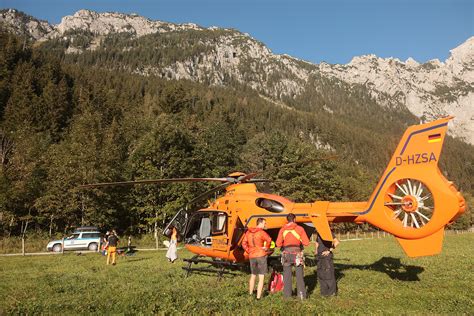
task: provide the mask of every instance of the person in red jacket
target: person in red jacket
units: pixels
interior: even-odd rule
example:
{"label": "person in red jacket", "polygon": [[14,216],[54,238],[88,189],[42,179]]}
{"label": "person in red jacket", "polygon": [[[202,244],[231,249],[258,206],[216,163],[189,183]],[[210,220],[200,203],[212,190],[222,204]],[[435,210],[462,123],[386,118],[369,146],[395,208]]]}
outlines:
{"label": "person in red jacket", "polygon": [[264,230],[266,222],[264,218],[257,218],[257,228],[249,228],[243,239],[242,245],[245,250],[249,254],[251,274],[249,282],[249,294],[253,295],[256,277],[258,275],[259,279],[257,289],[257,299],[260,299],[262,294],[264,283],[264,277],[268,270],[267,267],[267,259],[268,249],[271,243],[271,238]]}
{"label": "person in red jacket", "polygon": [[304,274],[303,270],[304,266],[303,246],[308,246],[310,242],[305,230],[300,226],[295,223],[296,216],[290,212],[287,216],[288,223],[281,228],[279,232],[276,244],[278,247],[282,247],[282,263],[283,267],[284,297],[287,298],[291,297],[292,293],[292,266],[295,266],[295,271],[297,287],[297,294],[300,299],[306,299],[306,290],[304,280]]}

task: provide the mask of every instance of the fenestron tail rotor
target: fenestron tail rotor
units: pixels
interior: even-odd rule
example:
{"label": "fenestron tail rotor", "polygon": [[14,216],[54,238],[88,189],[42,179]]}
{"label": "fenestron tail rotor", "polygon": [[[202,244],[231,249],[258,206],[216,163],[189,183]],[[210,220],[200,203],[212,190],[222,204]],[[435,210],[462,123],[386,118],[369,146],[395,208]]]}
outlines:
{"label": "fenestron tail rotor", "polygon": [[384,205],[389,207],[393,212],[391,216],[393,220],[400,222],[403,228],[412,228],[419,229],[426,225],[431,219],[433,215],[434,205],[433,197],[431,191],[421,181],[407,178],[399,180],[392,184],[387,193],[387,197]]}

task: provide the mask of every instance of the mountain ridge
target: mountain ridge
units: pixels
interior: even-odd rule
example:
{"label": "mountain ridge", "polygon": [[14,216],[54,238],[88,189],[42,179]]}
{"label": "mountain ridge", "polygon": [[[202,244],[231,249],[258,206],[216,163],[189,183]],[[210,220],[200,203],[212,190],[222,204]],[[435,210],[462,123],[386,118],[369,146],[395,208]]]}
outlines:
{"label": "mountain ridge", "polygon": [[[1,12],[0,19],[18,33],[22,32],[33,40],[41,42],[56,40],[67,46],[65,54],[76,55],[94,51],[111,49],[104,44],[108,37],[123,33],[131,37],[123,43],[134,43],[129,47],[123,47],[119,54],[127,54],[140,53],[140,47],[146,39],[150,41],[149,49],[164,49],[155,43],[159,36],[186,35],[190,37],[184,49],[193,48],[189,54],[184,54],[182,59],[165,62],[161,60],[131,67],[130,72],[145,75],[155,75],[170,79],[185,79],[217,85],[224,85],[233,80],[245,85],[277,101],[293,100],[304,93],[306,89],[316,88],[306,84],[311,78],[317,76],[338,79],[350,85],[362,86],[381,106],[388,107],[398,106],[405,107],[422,121],[429,121],[441,116],[453,115],[456,117],[450,129],[451,134],[462,139],[467,143],[474,144],[474,109],[471,105],[474,100],[474,37],[469,38],[466,42],[451,50],[451,56],[443,62],[436,59],[421,64],[410,58],[403,62],[395,58],[381,58],[374,55],[355,56],[347,65],[321,63],[313,64],[284,54],[280,55],[274,54],[266,46],[249,35],[235,30],[214,27],[204,28],[192,23],[178,24],[150,20],[134,14],[110,13],[99,13],[88,10],[77,11],[74,15],[64,17],[59,24],[53,26],[32,18],[28,22],[18,11],[9,9]],[[84,46],[77,45],[78,32],[84,32],[86,38]],[[193,32],[212,33],[209,38],[190,34]]]}

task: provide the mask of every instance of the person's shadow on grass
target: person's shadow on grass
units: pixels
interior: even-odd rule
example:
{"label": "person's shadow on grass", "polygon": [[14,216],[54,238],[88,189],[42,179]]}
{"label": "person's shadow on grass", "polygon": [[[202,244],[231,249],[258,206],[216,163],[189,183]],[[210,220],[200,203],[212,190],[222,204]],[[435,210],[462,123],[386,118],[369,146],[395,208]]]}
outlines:
{"label": "person's shadow on grass", "polygon": [[424,270],[424,268],[419,266],[409,265],[402,264],[400,258],[387,257],[383,257],[375,262],[371,264],[367,265],[362,265],[346,264],[338,262],[335,262],[336,279],[340,280],[344,275],[343,271],[348,269],[369,270],[381,272],[386,274],[392,279],[403,281],[420,281],[419,276]]}
{"label": "person's shadow on grass", "polygon": [[[424,267],[402,264],[400,258],[384,257],[371,264],[366,265],[346,264],[340,262],[342,261],[350,261],[347,259],[341,259],[335,258],[334,261],[335,273],[336,281],[338,282],[345,276],[344,271],[349,269],[368,270],[381,272],[387,274],[392,279],[403,281],[420,281],[419,276],[424,270]],[[306,275],[304,278],[308,293],[312,293],[317,285],[317,280],[316,269],[313,274]],[[308,266],[316,266],[316,260],[310,258]]]}

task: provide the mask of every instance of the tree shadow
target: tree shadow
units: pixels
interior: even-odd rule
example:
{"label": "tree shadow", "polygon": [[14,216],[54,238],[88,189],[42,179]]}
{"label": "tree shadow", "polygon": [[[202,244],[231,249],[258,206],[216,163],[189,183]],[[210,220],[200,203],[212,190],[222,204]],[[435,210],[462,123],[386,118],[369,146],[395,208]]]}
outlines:
{"label": "tree shadow", "polygon": [[[401,262],[400,258],[387,257],[383,257],[372,264],[364,265],[349,264],[341,263],[341,261],[351,261],[344,258],[340,259],[336,258],[334,264],[336,281],[338,282],[345,276],[344,271],[352,269],[363,270],[368,270],[380,272],[387,274],[391,279],[403,281],[420,281],[419,275],[424,271],[423,267],[411,265],[406,265]],[[313,292],[317,285],[317,278],[316,271],[313,272],[315,273],[305,276],[305,283],[308,289],[308,293]],[[315,266],[317,260],[310,258],[308,266]]]}

